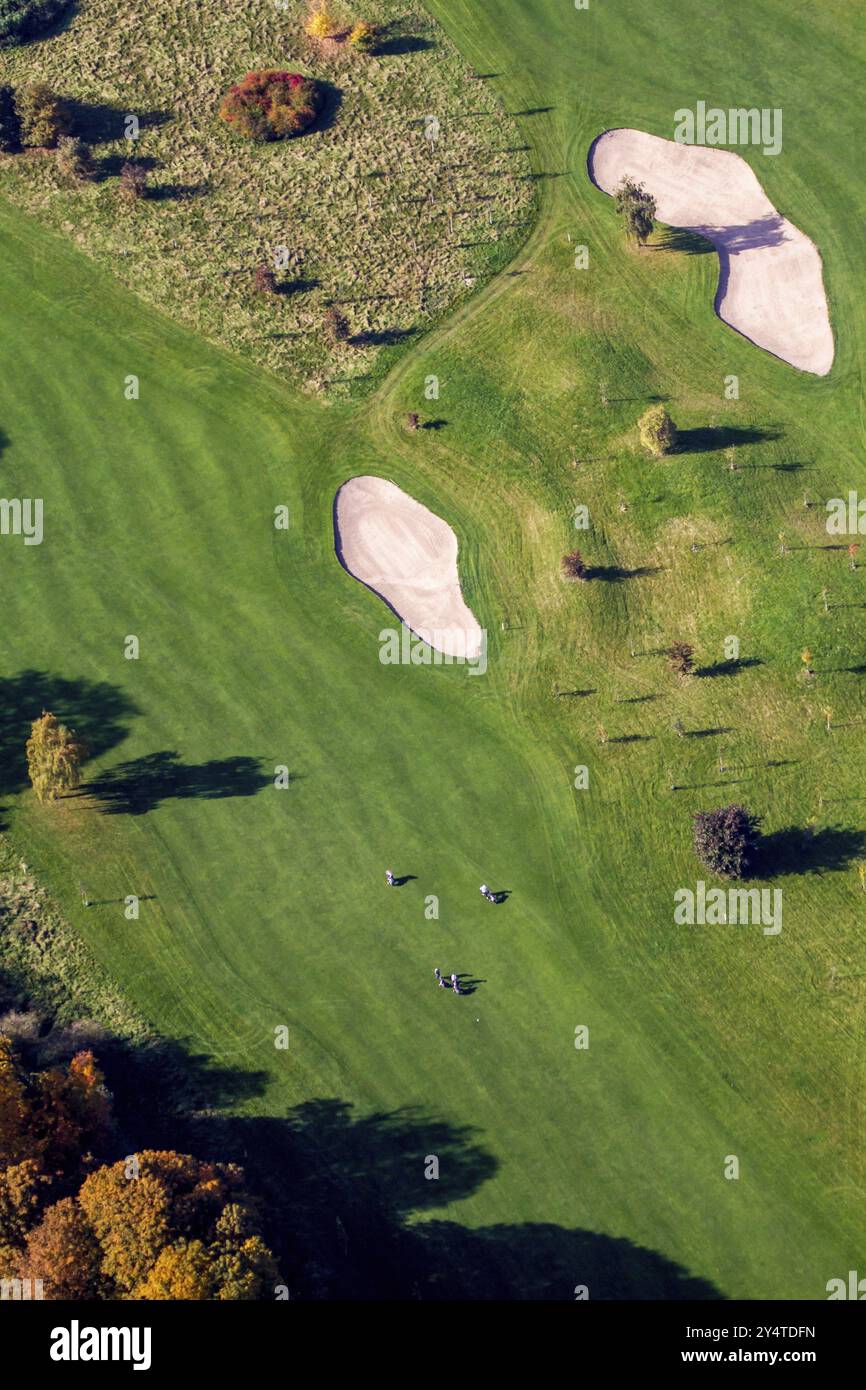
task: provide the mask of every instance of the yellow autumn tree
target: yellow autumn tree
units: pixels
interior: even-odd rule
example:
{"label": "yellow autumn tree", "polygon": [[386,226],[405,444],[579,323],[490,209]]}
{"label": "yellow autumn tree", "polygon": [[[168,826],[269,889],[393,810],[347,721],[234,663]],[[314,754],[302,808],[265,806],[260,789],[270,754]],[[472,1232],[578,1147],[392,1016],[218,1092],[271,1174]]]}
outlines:
{"label": "yellow autumn tree", "polygon": [[143,1300],[207,1300],[213,1297],[213,1288],[209,1257],[202,1242],[197,1239],[189,1241],[182,1240],[163,1249],[147,1276],[133,1291],[132,1298]]}
{"label": "yellow autumn tree", "polygon": [[333,34],[336,28],[336,23],[326,4],[322,3],[316,6],[311,12],[305,26],[306,33],[312,38],[321,39],[326,38]]}
{"label": "yellow autumn tree", "polygon": [[33,722],[26,749],[29,776],[39,801],[53,800],[62,793],[77,788],[80,780],[80,768],[86,754],[86,747],[74,732],[59,722],[51,712],[44,712],[41,717]]}

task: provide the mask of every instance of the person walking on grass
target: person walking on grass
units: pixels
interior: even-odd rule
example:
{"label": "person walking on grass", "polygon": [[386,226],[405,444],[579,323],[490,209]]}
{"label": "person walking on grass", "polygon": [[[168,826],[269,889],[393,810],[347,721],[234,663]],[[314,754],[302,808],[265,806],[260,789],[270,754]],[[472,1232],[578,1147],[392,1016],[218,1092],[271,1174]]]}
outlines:
{"label": "person walking on grass", "polygon": [[456,974],[452,972],[451,979],[451,986],[454,993],[459,994],[460,992],[459,982]]}
{"label": "person walking on grass", "polygon": [[386,882],[388,886],[395,886],[395,879],[392,871],[390,868],[386,870]]}

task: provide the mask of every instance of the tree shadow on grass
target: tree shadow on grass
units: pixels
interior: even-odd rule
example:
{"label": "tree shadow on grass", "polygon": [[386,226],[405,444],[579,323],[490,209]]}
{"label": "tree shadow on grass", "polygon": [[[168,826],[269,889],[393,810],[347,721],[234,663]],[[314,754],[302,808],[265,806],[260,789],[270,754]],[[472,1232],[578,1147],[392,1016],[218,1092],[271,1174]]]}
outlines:
{"label": "tree shadow on grass", "polygon": [[119,765],[92,780],[77,795],[95,799],[104,813],[139,815],[148,813],[167,799],[202,799],[207,800],[252,796],[273,782],[271,777],[260,770],[259,760],[242,756],[214,760],[198,765],[182,764],[176,751],[164,750]]}
{"label": "tree shadow on grass", "polygon": [[709,426],[678,431],[675,448],[670,452],[678,454],[712,452],[734,446],[739,446],[777,439],[781,436],[781,431],[773,428],[746,428],[727,426]]}
{"label": "tree shadow on grass", "polygon": [[322,93],[322,99],[320,108],[315,120],[306,130],[300,138],[315,132],[323,132],[332,128],[335,123],[341,107],[343,98],[343,93],[341,89],[332,83],[321,78],[317,78],[317,83]]}
{"label": "tree shadow on grass", "polygon": [[670,227],[661,228],[659,239],[653,245],[651,249],[677,251],[692,255],[703,255],[714,252],[715,248],[712,243],[697,232],[689,229]]}
{"label": "tree shadow on grass", "polygon": [[392,35],[386,34],[382,41],[377,43],[372,54],[377,57],[398,56],[430,50],[435,47],[433,41],[420,36],[396,33]]}
{"label": "tree shadow on grass", "polygon": [[646,577],[662,572],[662,566],[644,566],[630,569],[615,565],[613,566],[595,566],[587,569],[586,580],[598,580],[615,583]]}
{"label": "tree shadow on grass", "polygon": [[[119,177],[125,164],[133,163],[144,169],[147,173],[151,173],[159,167],[159,163],[155,158],[137,156],[135,149],[131,148],[129,154],[114,154],[103,157],[97,161],[95,179],[99,183],[105,182],[110,179]],[[149,198],[153,197],[153,190],[147,190],[145,196]]]}
{"label": "tree shadow on grass", "polygon": [[698,669],[695,674],[698,678],[713,678],[733,676],[743,670],[764,664],[760,658],[752,657],[748,658],[733,659],[716,663],[712,665]]}
{"label": "tree shadow on grass", "polygon": [[418,330],[414,328],[402,329],[371,330],[351,336],[347,341],[353,346],[388,346],[397,344],[415,336]]}
{"label": "tree shadow on grass", "polygon": [[[138,111],[133,107],[120,108],[107,103],[92,103],[67,98],[66,103],[71,113],[74,134],[91,146],[127,139],[127,117],[132,115],[137,118],[140,131],[161,126],[173,119],[173,112],[161,110]],[[140,162],[135,153],[137,143],[135,139],[128,139],[129,151],[128,159],[132,162]]]}
{"label": "tree shadow on grass", "polygon": [[819,830],[795,826],[791,826],[763,836],[756,871],[757,876],[770,879],[807,873],[819,873],[843,870],[866,852],[866,833],[850,828],[825,827]]}
{"label": "tree shadow on grass", "polygon": [[[694,1277],[667,1259],[628,1240],[544,1223],[468,1228],[452,1221],[416,1219],[419,1213],[467,1198],[497,1173],[498,1161],[477,1142],[477,1132],[408,1108],[362,1116],[339,1099],[316,1099],[297,1106],[285,1120],[241,1120],[208,1124],[210,1154],[222,1156],[234,1141],[242,1146],[238,1158],[265,1199],[273,1224],[269,1232],[294,1298],[338,1300],[574,1300],[576,1286],[585,1285],[593,1299],[716,1299],[722,1296],[709,1282]],[[438,1179],[428,1180],[432,1157],[438,1162]]]}

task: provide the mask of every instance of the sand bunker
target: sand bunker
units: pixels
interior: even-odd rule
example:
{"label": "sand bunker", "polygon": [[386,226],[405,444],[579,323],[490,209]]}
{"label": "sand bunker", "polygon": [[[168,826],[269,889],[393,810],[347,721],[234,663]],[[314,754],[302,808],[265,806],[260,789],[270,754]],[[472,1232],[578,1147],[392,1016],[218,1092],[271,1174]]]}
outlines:
{"label": "sand bunker", "polygon": [[457,567],[458,543],[452,527],[391,482],[373,475],[351,478],[337,492],[334,512],[336,553],[347,571],[383,599],[409,628],[435,650],[452,657],[474,660],[482,651],[482,629],[462,598]]}
{"label": "sand bunker", "polygon": [[800,369],[822,376],[829,372],[835,354],[823,281],[821,258],[812,240],[776,211],[749,165],[738,154],[718,148],[681,144],[630,128],[608,130],[593,143],[587,160],[590,176],[600,189],[611,195],[624,176],[644,184],[656,199],[658,219],[670,226],[697,231],[715,246],[720,260],[720,279],[714,307],[723,321],[760,347]]}

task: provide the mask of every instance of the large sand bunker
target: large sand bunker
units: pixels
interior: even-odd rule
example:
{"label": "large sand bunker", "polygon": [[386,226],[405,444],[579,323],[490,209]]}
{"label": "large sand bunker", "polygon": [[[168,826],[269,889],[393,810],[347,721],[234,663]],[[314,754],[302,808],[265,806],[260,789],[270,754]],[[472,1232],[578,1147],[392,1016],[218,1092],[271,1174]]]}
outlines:
{"label": "large sand bunker", "polygon": [[435,650],[452,657],[474,660],[482,651],[483,631],[462,597],[457,566],[458,543],[452,527],[391,482],[373,475],[352,478],[338,490],[335,502],[335,544],[338,557],[348,572],[382,598],[412,631]]}
{"label": "large sand bunker", "polygon": [[608,130],[593,143],[588,160],[589,175],[602,190],[611,195],[624,176],[643,184],[656,199],[658,219],[670,226],[696,231],[716,246],[721,265],[715,309],[723,321],[760,347],[800,369],[822,376],[829,372],[835,354],[823,281],[821,259],[814,242],[775,210],[747,162],[732,151],[678,143],[630,128]]}

